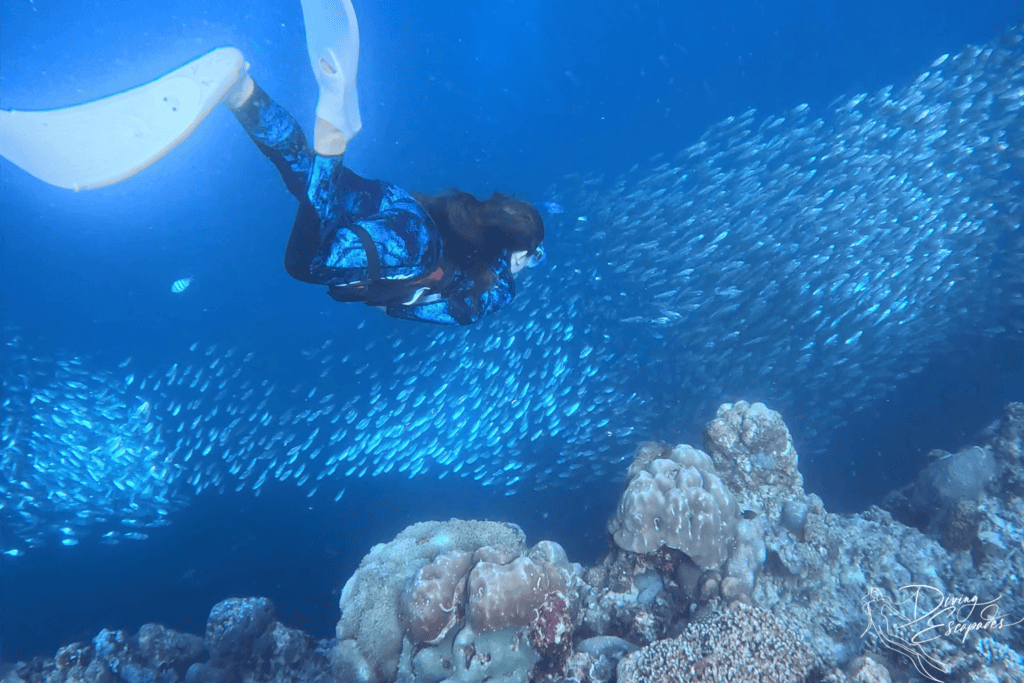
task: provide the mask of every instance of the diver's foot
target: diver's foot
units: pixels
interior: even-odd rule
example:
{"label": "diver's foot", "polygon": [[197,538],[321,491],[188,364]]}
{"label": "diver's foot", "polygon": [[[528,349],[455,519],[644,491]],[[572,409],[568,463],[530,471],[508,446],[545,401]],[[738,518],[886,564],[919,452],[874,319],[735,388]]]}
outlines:
{"label": "diver's foot", "polygon": [[348,141],[339,128],[324,119],[317,117],[314,132],[314,147],[317,154],[327,157],[335,157],[342,156],[346,150]]}
{"label": "diver's foot", "polygon": [[237,111],[247,102],[254,92],[255,86],[254,80],[247,73],[250,64],[246,62],[242,70],[240,79],[228,91],[225,95],[222,100],[227,107],[233,111]]}

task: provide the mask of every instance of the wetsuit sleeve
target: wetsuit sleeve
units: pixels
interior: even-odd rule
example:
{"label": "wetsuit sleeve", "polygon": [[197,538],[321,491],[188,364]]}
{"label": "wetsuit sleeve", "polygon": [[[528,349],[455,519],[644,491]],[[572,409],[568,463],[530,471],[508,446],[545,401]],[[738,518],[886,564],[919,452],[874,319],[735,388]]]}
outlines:
{"label": "wetsuit sleeve", "polygon": [[385,310],[389,316],[410,320],[453,325],[468,325],[478,322],[482,317],[499,309],[506,305],[514,298],[515,292],[514,280],[508,264],[507,256],[502,255],[492,265],[494,280],[492,285],[479,294],[474,292],[474,281],[467,277],[458,279],[441,300],[423,304],[407,306],[388,306]]}
{"label": "wetsuit sleeve", "polygon": [[290,192],[301,201],[305,198],[310,170],[312,166],[313,153],[300,126],[294,118],[263,91],[256,83],[253,93],[244,105],[233,113],[260,150],[275,164]]}

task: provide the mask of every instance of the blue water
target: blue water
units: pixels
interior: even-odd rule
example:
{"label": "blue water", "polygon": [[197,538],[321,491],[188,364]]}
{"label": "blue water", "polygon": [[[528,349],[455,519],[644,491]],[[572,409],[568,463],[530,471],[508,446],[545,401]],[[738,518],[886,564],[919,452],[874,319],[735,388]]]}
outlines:
{"label": "blue water", "polygon": [[[356,3],[362,38],[359,86],[364,126],[345,159],[357,172],[429,193],[455,186],[482,195],[497,189],[543,205],[570,172],[616,175],[656,154],[690,146],[710,125],[753,107],[768,115],[805,103],[822,108],[837,98],[911,81],[939,55],[993,39],[1024,17],[1018,0],[985,3],[885,2],[680,3],[667,1],[634,3],[502,2],[411,2],[399,12],[389,4]],[[213,113],[189,139],[147,172],[109,189],[77,194],[43,185],[6,162],[0,163],[3,317],[31,341],[30,356],[79,355],[104,370],[129,357],[152,369],[167,368],[195,341],[257,352],[287,378],[290,359],[330,338],[336,347],[361,346],[386,334],[429,338],[435,330],[386,318],[362,307],[336,305],[320,289],[288,280],[281,263],[295,205],[276,173],[223,108]],[[209,606],[229,595],[265,595],[275,600],[281,620],[324,637],[333,631],[339,587],[368,549],[416,520],[454,516],[515,520],[532,539],[557,539],[575,561],[592,562],[605,550],[603,529],[619,491],[615,481],[572,494],[560,488],[509,495],[464,480],[387,476],[350,479],[340,502],[271,483],[261,495],[206,492],[145,541],[103,547],[90,538],[71,548],[49,545],[2,564],[2,660],[45,654],[106,627],[133,629],[150,620],[201,633]],[[49,109],[96,99],[150,80],[215,47],[232,44],[243,51],[262,87],[310,129],[317,91],[307,61],[299,4],[259,2],[69,3],[52,0],[10,0],[0,15],[0,108]],[[851,418],[828,458],[804,463],[809,489],[823,496],[829,509],[859,509],[911,479],[930,448],[955,449],[996,416],[1007,400],[1024,400],[1024,346],[1013,336],[960,338],[884,401]],[[698,430],[667,424],[662,438],[697,440],[704,414],[683,418]],[[557,230],[549,230],[550,264],[559,254]],[[171,293],[173,281],[194,278],[185,292]],[[383,349],[375,349],[368,361],[391,362]],[[501,316],[522,316],[514,306]]]}

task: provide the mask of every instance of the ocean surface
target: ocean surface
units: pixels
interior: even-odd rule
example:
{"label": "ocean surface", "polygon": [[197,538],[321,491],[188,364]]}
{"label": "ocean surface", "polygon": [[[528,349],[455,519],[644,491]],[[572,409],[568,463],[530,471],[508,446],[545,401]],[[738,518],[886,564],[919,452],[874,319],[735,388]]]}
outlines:
{"label": "ocean surface", "polygon": [[[520,276],[514,304],[468,330],[397,321],[360,305],[335,303],[319,288],[288,279],[282,257],[296,202],[228,111],[220,107],[177,149],[145,172],[111,188],[78,194],[48,186],[0,161],[0,289],[3,320],[0,485],[0,658],[4,663],[46,654],[107,627],[133,630],[147,621],[201,634],[211,605],[227,597],[257,595],[274,599],[280,621],[323,638],[333,634],[340,588],[367,551],[413,522],[454,517],[515,521],[531,539],[559,541],[573,561],[591,564],[608,549],[607,529],[633,448],[646,438],[700,445],[703,426],[722,402],[746,399],[779,410],[792,431],[806,483],[830,511],[859,511],[914,479],[931,449],[957,450],[1024,395],[1023,62],[1021,2],[562,2],[357,3],[362,46],[358,83],[364,126],[345,157],[355,172],[429,194],[454,186],[484,196],[497,189],[536,204],[547,222],[547,263]],[[0,14],[0,108],[34,110],[74,105],[135,87],[221,45],[242,49],[259,84],[311,132],[317,89],[309,69],[299,2],[64,3],[53,0],[9,0]]]}

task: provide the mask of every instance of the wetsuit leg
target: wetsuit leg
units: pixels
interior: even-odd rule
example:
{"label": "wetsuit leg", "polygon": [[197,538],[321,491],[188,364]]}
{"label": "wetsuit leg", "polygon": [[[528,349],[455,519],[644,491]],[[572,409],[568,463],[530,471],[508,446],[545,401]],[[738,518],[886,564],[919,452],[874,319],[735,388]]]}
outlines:
{"label": "wetsuit leg", "polygon": [[[363,178],[344,166],[342,157],[325,157],[317,155],[313,160],[306,197],[296,219],[285,260],[289,270],[297,279],[325,284],[345,284],[374,280],[380,277],[380,261],[376,242],[361,224],[381,213],[387,183]],[[337,250],[347,256],[326,265],[324,257],[325,251]],[[311,226],[311,208],[319,220],[315,230]],[[310,248],[315,235],[316,245]]]}
{"label": "wetsuit leg", "polygon": [[435,269],[441,254],[440,239],[432,221],[421,206],[406,192],[390,183],[363,178],[345,167],[341,157],[324,157],[317,155],[313,160],[306,200],[301,200],[286,256],[286,267],[292,276],[302,281],[336,286],[353,285],[390,280],[408,280],[425,275]]}
{"label": "wetsuit leg", "polygon": [[[327,272],[314,266],[314,260],[325,244],[337,235],[339,228],[347,227],[352,221],[372,214],[379,206],[379,192],[374,192],[374,186],[381,183],[363,179],[344,167],[342,157],[330,157],[314,156],[308,178],[308,186],[304,186],[298,211],[291,231],[285,256],[285,268],[291,276],[301,281],[316,284],[331,284],[339,279],[349,282],[371,279],[367,264],[345,264],[350,273]],[[352,241],[352,247],[364,252],[373,244],[365,244],[355,232],[343,230],[340,237]]]}
{"label": "wetsuit leg", "polygon": [[257,83],[253,93],[243,106],[233,113],[258,147],[276,166],[289,190],[299,201],[299,208],[290,235],[285,257],[285,266],[288,273],[298,280],[316,284],[320,282],[311,274],[309,265],[321,242],[320,217],[308,199],[307,191],[314,155],[300,126],[290,114],[268,96]]}
{"label": "wetsuit leg", "polygon": [[325,157],[317,155],[314,160],[310,172],[307,196],[325,224],[333,224],[365,220],[380,212],[385,193],[384,182],[362,178],[343,165],[343,157]]}
{"label": "wetsuit leg", "polygon": [[316,211],[307,198],[303,197],[300,201],[298,211],[294,221],[287,245],[285,256],[285,268],[290,276],[300,281],[315,284],[323,284],[322,279],[317,275],[313,274],[311,264],[320,247],[321,241],[321,221]]}
{"label": "wetsuit leg", "polygon": [[289,191],[301,201],[305,198],[313,156],[301,127],[289,113],[271,99],[256,83],[253,94],[242,107],[234,111],[235,116],[258,147],[277,167]]}
{"label": "wetsuit leg", "polygon": [[278,169],[288,189],[300,202],[286,250],[285,266],[288,273],[298,280],[315,284],[344,285],[390,277],[409,278],[429,270],[439,255],[439,239],[434,226],[421,207],[405,192],[389,183],[362,178],[344,166],[342,158],[317,156],[310,148],[299,124],[255,83],[253,95],[234,113],[252,139]]}
{"label": "wetsuit leg", "polygon": [[435,225],[425,211],[407,192],[388,182],[362,178],[344,166],[339,159],[328,159],[317,156],[310,175],[309,197],[314,206],[325,206],[321,249],[312,263],[312,272],[321,274],[320,281],[330,285],[346,285],[368,281],[407,281],[427,275],[435,269],[441,256],[440,239]]}

